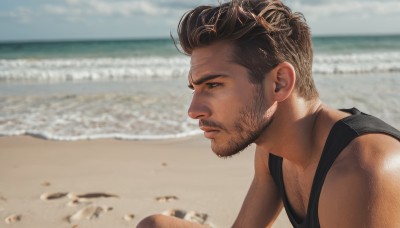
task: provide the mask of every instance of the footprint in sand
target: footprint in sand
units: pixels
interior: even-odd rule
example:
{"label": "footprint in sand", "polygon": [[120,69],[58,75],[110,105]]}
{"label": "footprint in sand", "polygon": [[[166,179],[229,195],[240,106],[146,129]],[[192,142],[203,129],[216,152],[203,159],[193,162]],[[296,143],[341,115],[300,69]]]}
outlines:
{"label": "footprint in sand", "polygon": [[77,206],[81,204],[85,204],[87,205],[92,203],[93,202],[89,200],[84,198],[80,199],[82,198],[75,198],[77,199],[73,199],[66,204],[69,207],[73,207]]}
{"label": "footprint in sand", "polygon": [[167,195],[169,196],[163,196],[157,197],[154,199],[158,202],[169,202],[173,201],[178,200],[178,197],[171,195]]}
{"label": "footprint in sand", "polygon": [[3,197],[0,193],[0,200],[3,201],[7,201],[7,198]]}
{"label": "footprint in sand", "polygon": [[164,215],[171,216],[183,219],[185,217],[186,211],[177,209],[168,209],[170,210],[163,211],[162,214]]}
{"label": "footprint in sand", "polygon": [[66,192],[57,192],[55,193],[43,193],[40,197],[41,200],[46,201],[58,199],[60,199],[66,196],[70,199],[72,200],[67,203],[68,208],[69,207],[74,207],[81,204],[87,204],[85,205],[92,203],[89,199],[100,198],[105,198],[114,197],[118,198],[118,196],[113,194],[104,193],[98,192],[82,194],[78,194],[71,192],[70,193]]}
{"label": "footprint in sand", "polygon": [[128,214],[124,216],[123,219],[127,221],[130,221],[134,219],[135,215],[133,214]]}
{"label": "footprint in sand", "polygon": [[118,196],[114,194],[102,193],[99,192],[82,194],[78,194],[71,192],[67,194],[67,197],[72,200],[66,204],[68,205],[66,206],[73,207],[83,203],[86,204],[87,204],[91,203],[90,199],[99,198],[108,198],[112,197],[119,198]]}
{"label": "footprint in sand", "polygon": [[207,219],[208,215],[204,213],[201,213],[193,211],[189,211],[187,212],[183,210],[175,209],[170,209],[163,212],[161,213],[164,215],[171,216],[179,218],[192,222],[200,224],[205,224],[205,223]]}
{"label": "footprint in sand", "polygon": [[40,197],[41,200],[45,201],[59,199],[64,197],[67,196],[68,193],[66,192],[58,192],[54,193],[43,193]]}
{"label": "footprint in sand", "polygon": [[100,198],[108,198],[113,197],[118,198],[120,197],[114,194],[111,194],[98,192],[82,194],[78,194],[74,193],[70,192],[72,193],[68,193],[67,197],[71,199],[83,199]]}
{"label": "footprint in sand", "polygon": [[46,181],[44,182],[42,182],[41,185],[47,187],[51,185],[51,183]]}
{"label": "footprint in sand", "polygon": [[77,221],[86,219],[88,220],[96,218],[98,218],[101,213],[110,211],[114,208],[110,207],[104,206],[90,205],[89,205],[77,211],[73,214],[72,215],[67,217],[67,221],[71,223]]}
{"label": "footprint in sand", "polygon": [[183,219],[189,221],[201,224],[204,224],[207,219],[208,215],[204,213],[201,213],[193,211],[188,211],[185,215]]}
{"label": "footprint in sand", "polygon": [[22,219],[22,215],[16,214],[12,214],[14,215],[11,215],[5,218],[5,223],[8,224],[12,224],[21,220]]}

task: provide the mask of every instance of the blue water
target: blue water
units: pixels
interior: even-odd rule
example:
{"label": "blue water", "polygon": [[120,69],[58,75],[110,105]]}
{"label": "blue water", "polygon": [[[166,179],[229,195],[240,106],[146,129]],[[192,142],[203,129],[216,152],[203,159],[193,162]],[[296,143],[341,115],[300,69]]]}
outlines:
{"label": "blue water", "polygon": [[[0,43],[0,81],[8,82],[57,81],[78,81],[87,80],[91,81],[130,80],[160,78],[173,78],[186,76],[189,59],[175,48],[171,39],[155,39],[153,40],[126,40],[94,41],[45,42],[17,43]],[[342,37],[315,37],[313,41],[315,54],[314,63],[314,73],[321,74],[366,73],[399,72],[400,52],[400,36],[364,36]]]}
{"label": "blue water", "polygon": [[167,57],[171,55],[178,55],[176,49],[172,43],[171,39],[153,39],[149,40],[115,40],[93,41],[72,41],[32,42],[0,43],[0,59],[22,59],[20,58],[35,59],[72,58],[99,58],[103,57],[120,58],[134,57],[157,56]]}
{"label": "blue water", "polygon": [[369,53],[398,52],[400,51],[400,35],[388,35],[386,36],[338,36],[320,37],[316,37],[313,39],[314,51],[318,54],[346,54],[365,53]]}
{"label": "blue water", "polygon": [[[182,137],[199,133],[196,121],[190,120],[187,116],[187,108],[191,97],[186,80],[190,58],[177,51],[171,39],[154,39],[148,40],[70,41],[0,43],[0,135],[19,135],[28,134],[48,139],[69,140],[103,138],[140,139],[160,139]],[[398,126],[400,122],[399,98],[400,78],[400,35],[387,36],[319,37],[312,38],[315,52],[313,70],[322,99],[329,104],[339,107],[358,106]],[[359,92],[360,96],[351,94],[352,87]]]}
{"label": "blue water", "polygon": [[[0,59],[38,58],[87,58],[110,57],[116,58],[123,57],[163,56],[165,57],[181,55],[177,51],[170,38],[165,39],[127,40],[69,41],[29,42],[14,42],[0,43]],[[400,51],[400,35],[390,35],[384,36],[325,36],[314,37],[313,42],[314,50],[317,54],[322,53],[329,54],[338,53],[342,54],[347,53],[360,53],[389,52]]]}

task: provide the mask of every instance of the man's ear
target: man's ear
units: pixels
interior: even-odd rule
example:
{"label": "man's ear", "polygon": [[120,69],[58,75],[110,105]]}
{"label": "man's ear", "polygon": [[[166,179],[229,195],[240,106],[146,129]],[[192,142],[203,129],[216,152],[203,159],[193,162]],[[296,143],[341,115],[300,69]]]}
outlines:
{"label": "man's ear", "polygon": [[286,62],[283,62],[278,65],[272,70],[270,72],[268,76],[267,75],[268,80],[266,80],[269,85],[265,85],[270,88],[270,95],[274,98],[272,99],[278,102],[281,102],[287,99],[293,92],[295,85],[296,80],[296,76],[294,68],[290,63]]}

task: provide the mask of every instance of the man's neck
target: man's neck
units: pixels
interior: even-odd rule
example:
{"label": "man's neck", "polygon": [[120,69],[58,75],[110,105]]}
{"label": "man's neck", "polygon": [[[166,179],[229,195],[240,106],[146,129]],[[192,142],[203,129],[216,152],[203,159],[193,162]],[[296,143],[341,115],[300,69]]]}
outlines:
{"label": "man's neck", "polygon": [[296,98],[297,99],[289,99],[279,104],[272,123],[263,135],[258,139],[256,143],[258,147],[266,152],[271,153],[284,158],[300,168],[305,169],[319,159],[322,144],[320,142],[317,127],[319,117],[324,108],[319,99],[308,101]]}

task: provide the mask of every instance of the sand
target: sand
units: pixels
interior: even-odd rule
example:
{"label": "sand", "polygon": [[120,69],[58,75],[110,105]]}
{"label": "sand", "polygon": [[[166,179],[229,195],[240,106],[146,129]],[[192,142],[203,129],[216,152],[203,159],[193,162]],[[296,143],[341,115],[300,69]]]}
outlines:
{"label": "sand", "polygon": [[[51,141],[24,136],[0,137],[0,227],[134,227],[143,217],[173,209],[177,209],[194,214],[207,215],[205,222],[215,227],[230,227],[235,219],[253,176],[254,147],[250,147],[238,155],[228,159],[220,159],[211,152],[208,141],[201,136],[179,140],[157,141],[124,141],[111,139],[87,141]],[[291,227],[283,210],[274,227]]]}

